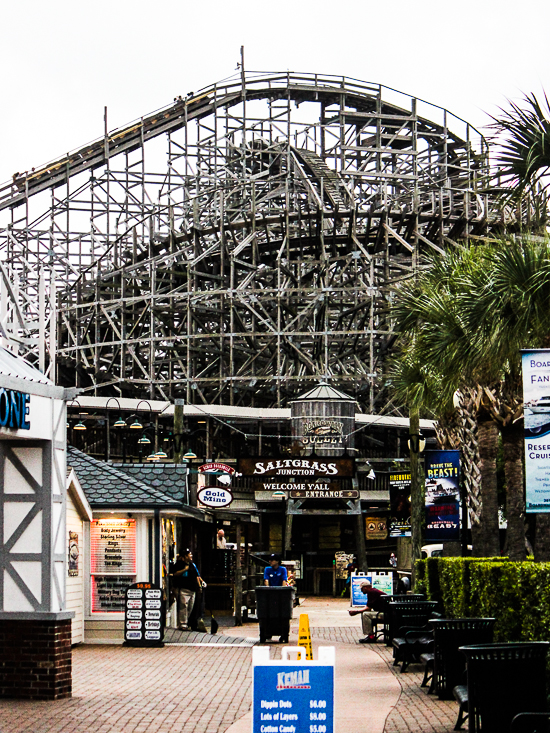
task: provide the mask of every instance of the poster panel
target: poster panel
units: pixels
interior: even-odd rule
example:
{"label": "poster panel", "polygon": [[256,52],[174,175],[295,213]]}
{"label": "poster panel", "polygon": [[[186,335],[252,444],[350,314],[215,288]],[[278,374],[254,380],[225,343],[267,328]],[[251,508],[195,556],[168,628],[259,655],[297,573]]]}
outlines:
{"label": "poster panel", "polygon": [[389,530],[390,537],[411,537],[411,503],[410,499],[411,491],[411,474],[410,473],[400,473],[390,474],[390,507]]}
{"label": "poster panel", "polygon": [[385,593],[391,595],[393,594],[393,575],[391,571],[386,572],[370,572],[366,575],[362,574],[355,574],[351,576],[350,605],[353,607],[362,607],[366,605],[367,597],[361,590],[361,585],[366,581],[371,582],[372,586]]}
{"label": "poster panel", "polygon": [[460,541],[460,452],[453,450],[425,451],[425,514],[426,518],[425,535],[425,542]]}
{"label": "poster panel", "polygon": [[540,350],[522,351],[524,419],[526,494],[526,513],[543,513],[550,512],[550,349]]}

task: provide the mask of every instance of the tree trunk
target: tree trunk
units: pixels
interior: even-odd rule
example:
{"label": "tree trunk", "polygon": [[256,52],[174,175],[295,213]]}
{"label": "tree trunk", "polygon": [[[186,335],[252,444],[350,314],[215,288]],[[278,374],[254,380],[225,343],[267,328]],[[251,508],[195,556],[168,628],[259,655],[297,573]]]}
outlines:
{"label": "tree trunk", "polygon": [[503,444],[506,484],[506,506],[507,528],[506,536],[507,554],[512,561],[522,561],[526,559],[525,529],[525,512],[523,482],[523,461],[524,439],[522,422],[506,425],[501,430]]}
{"label": "tree trunk", "polygon": [[480,455],[481,483],[481,523],[482,531],[479,536],[482,541],[481,547],[474,547],[473,554],[477,556],[491,557],[500,555],[500,542],[499,538],[496,460],[498,445],[498,429],[496,423],[486,415],[480,415],[478,421],[478,438]]}
{"label": "tree trunk", "polygon": [[[424,524],[425,520],[424,479],[419,453],[410,449],[410,455],[411,477],[411,524],[413,587],[415,579],[415,561],[421,558],[421,550]],[[419,412],[411,409],[410,414],[409,431],[411,436],[417,436],[417,441],[420,432],[419,423]],[[411,446],[413,445],[413,441],[411,437]]]}
{"label": "tree trunk", "polygon": [[550,561],[550,513],[538,513],[536,519],[536,532],[534,552],[534,558],[536,562],[546,562]]}

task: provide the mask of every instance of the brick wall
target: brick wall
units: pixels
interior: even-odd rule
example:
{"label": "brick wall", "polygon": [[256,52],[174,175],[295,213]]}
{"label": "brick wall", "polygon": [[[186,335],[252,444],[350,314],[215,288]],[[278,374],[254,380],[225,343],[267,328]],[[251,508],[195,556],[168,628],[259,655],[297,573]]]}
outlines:
{"label": "brick wall", "polygon": [[11,698],[51,700],[70,697],[72,689],[71,654],[71,621],[0,620],[0,698]]}

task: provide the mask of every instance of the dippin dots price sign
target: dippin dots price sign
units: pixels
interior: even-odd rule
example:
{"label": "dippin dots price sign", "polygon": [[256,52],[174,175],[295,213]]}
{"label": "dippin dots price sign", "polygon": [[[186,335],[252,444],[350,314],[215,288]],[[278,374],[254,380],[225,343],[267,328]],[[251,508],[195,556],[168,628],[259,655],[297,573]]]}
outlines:
{"label": "dippin dots price sign", "polygon": [[[287,647],[282,650],[283,659],[279,660],[269,660],[269,647],[255,647],[253,651],[253,733],[334,733],[334,673],[335,651],[334,647],[320,647],[318,661],[305,660],[305,650],[301,647]],[[292,660],[288,657],[298,654],[298,660]]]}

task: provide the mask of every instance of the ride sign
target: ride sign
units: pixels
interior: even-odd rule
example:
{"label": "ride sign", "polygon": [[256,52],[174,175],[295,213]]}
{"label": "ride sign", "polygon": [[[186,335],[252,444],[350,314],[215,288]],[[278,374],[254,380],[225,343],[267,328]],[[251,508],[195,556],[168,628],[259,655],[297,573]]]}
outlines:
{"label": "ride sign", "polygon": [[[253,652],[253,733],[334,733],[334,679],[335,651],[334,647],[320,647],[318,661],[306,660],[304,647],[287,647],[282,650],[282,660],[269,660],[269,647],[254,647]],[[289,659],[290,654],[298,654],[298,660]]]}

